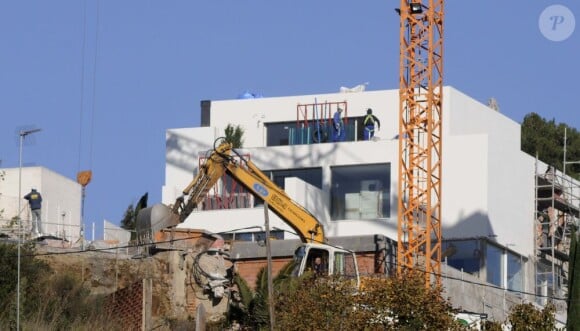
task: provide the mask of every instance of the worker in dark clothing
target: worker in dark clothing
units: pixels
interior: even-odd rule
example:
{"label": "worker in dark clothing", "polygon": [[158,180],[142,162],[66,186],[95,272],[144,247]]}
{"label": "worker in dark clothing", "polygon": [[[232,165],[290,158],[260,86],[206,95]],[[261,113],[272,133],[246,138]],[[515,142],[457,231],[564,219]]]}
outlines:
{"label": "worker in dark clothing", "polygon": [[28,200],[32,214],[32,232],[37,236],[42,235],[41,215],[42,197],[40,193],[34,188],[32,188],[31,192],[24,196],[24,199]]}
{"label": "worker in dark clothing", "polygon": [[380,129],[380,122],[378,118],[374,115],[372,114],[372,110],[373,109],[369,108],[367,110],[367,114],[364,119],[363,122],[364,129],[363,136],[363,140],[370,140],[373,136],[374,138],[375,128],[378,130]]}
{"label": "worker in dark clothing", "polygon": [[327,275],[327,270],[326,266],[323,262],[321,257],[316,257],[314,261],[313,268],[314,273],[318,276]]}

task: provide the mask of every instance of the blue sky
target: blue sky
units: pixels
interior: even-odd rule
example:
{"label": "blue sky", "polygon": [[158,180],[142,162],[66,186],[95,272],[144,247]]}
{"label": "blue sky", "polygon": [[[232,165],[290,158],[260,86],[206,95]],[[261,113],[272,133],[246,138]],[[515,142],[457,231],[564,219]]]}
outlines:
{"label": "blue sky", "polygon": [[[103,218],[118,223],[127,207],[148,191],[150,204],[160,201],[164,175],[165,131],[170,128],[198,126],[200,121],[200,100],[233,99],[247,90],[266,97],[337,92],[340,87],[369,82],[369,90],[398,88],[399,18],[394,10],[400,1],[378,0],[209,1],[81,0],[24,0],[0,2],[0,110],[0,167],[18,167],[18,129],[34,127],[43,129],[24,144],[24,165],[42,165],[75,180],[78,170],[92,169],[93,181],[87,186],[85,221],[101,227]],[[444,82],[485,103],[491,97],[496,98],[503,114],[518,122],[530,111],[580,129],[580,108],[577,96],[580,60],[580,1],[468,1],[450,0],[446,2]],[[540,31],[538,21],[543,9],[554,4],[566,5],[572,12],[578,24],[570,37],[562,42],[549,41]]]}

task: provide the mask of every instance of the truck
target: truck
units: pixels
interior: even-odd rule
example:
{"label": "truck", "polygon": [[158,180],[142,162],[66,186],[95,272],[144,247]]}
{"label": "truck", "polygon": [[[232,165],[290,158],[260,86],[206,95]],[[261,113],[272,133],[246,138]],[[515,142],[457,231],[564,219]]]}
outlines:
{"label": "truck", "polygon": [[[138,213],[136,225],[138,243],[145,245],[154,245],[153,234],[158,231],[174,227],[185,221],[190,214],[195,210],[214,185],[226,174],[247,189],[256,199],[264,201],[268,208],[278,216],[296,232],[302,243],[294,250],[294,268],[292,274],[299,277],[309,270],[323,270],[326,275],[333,275],[349,279],[359,287],[360,280],[355,253],[349,250],[329,244],[325,233],[323,224],[309,211],[290,197],[252,162],[237,152],[225,138],[218,138],[214,143],[213,149],[200,167],[198,172],[172,205],[157,204],[151,207],[145,208]],[[316,264],[322,262],[324,268],[318,269]]]}

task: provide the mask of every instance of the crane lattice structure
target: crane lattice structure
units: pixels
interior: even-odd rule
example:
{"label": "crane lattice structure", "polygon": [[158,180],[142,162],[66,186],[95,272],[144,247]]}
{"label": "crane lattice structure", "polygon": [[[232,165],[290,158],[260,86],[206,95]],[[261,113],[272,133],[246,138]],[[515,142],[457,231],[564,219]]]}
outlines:
{"label": "crane lattice structure", "polygon": [[443,67],[443,27],[444,13],[443,0],[401,0],[400,9],[400,69],[399,142],[398,227],[397,269],[399,273],[404,269],[420,269],[425,271],[426,282],[430,283],[431,275],[436,275],[437,283],[440,283],[441,260],[441,231],[442,117]]}

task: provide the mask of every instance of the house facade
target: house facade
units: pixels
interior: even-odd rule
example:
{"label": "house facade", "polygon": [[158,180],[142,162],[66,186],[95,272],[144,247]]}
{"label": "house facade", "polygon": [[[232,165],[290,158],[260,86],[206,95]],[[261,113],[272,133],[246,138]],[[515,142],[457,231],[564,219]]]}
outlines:
{"label": "house facade", "polygon": [[[191,180],[202,162],[229,124],[244,129],[243,146],[237,151],[245,158],[249,158],[295,200],[315,215],[324,227],[327,236],[334,238],[381,235],[397,241],[397,219],[399,90],[384,90],[345,93],[207,101],[201,101],[201,127],[167,129],[165,185],[162,190],[163,203],[172,204]],[[446,264],[492,285],[518,293],[544,293],[548,295],[563,295],[547,290],[554,285],[556,272],[552,270],[551,279],[538,280],[536,270],[538,257],[537,194],[537,175],[546,173],[547,165],[520,150],[520,124],[452,87],[445,87],[443,106],[442,213],[443,253]],[[255,200],[233,181],[226,179],[214,188],[203,203],[179,227],[199,228],[240,240],[255,241],[263,238],[264,213]],[[270,222],[274,236],[280,239],[296,239],[291,228],[271,212]],[[363,122],[369,108],[380,121],[380,128],[371,140],[363,140]],[[333,116],[341,108],[345,134],[339,142],[333,139]],[[576,181],[570,192],[580,197]]]}

